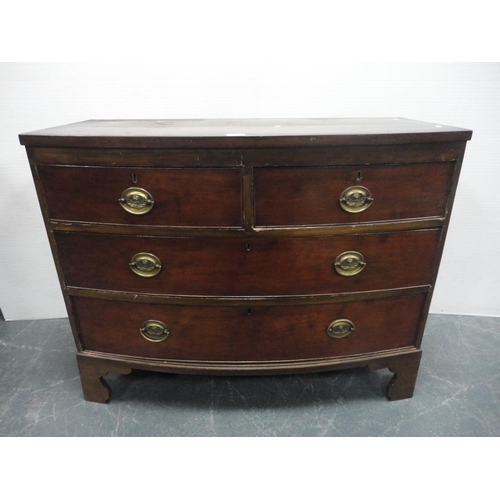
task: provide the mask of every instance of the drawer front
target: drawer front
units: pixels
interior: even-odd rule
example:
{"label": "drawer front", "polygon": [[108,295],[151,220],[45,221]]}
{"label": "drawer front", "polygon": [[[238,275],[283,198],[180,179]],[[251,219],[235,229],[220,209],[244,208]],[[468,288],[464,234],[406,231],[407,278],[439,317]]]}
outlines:
{"label": "drawer front", "polygon": [[[374,221],[385,221],[445,215],[448,189],[450,185],[453,168],[453,162],[442,162],[425,164],[335,167],[313,167],[255,168],[255,214],[257,226],[277,226],[347,224]],[[345,191],[356,186],[366,188],[373,200],[364,211],[346,212],[339,201]],[[354,205],[354,211],[359,208]]]}
{"label": "drawer front", "polygon": [[[71,286],[139,293],[231,296],[317,294],[385,289],[423,285],[431,283],[435,252],[440,234],[439,230],[412,231],[335,237],[287,238],[273,239],[149,237],[90,234],[71,232],[55,232],[59,254],[67,285]],[[151,254],[158,258],[161,268],[155,276],[146,278],[135,273],[130,265],[134,256],[141,253]],[[360,273],[346,276],[339,274],[335,265],[338,257],[349,252],[359,252],[365,264]]]}
{"label": "drawer front", "polygon": [[[189,169],[167,168],[144,169],[129,168],[38,166],[37,170],[46,196],[50,219],[60,220],[140,225],[225,227],[241,227],[242,221],[241,168],[193,168]],[[139,188],[148,192],[154,201],[149,212],[137,214],[127,211],[124,207],[130,206],[119,201],[128,188]],[[145,211],[148,207],[139,208],[138,212]]]}
{"label": "drawer front", "polygon": [[[325,305],[258,307],[202,307],[133,303],[77,297],[72,298],[85,350],[162,359],[222,361],[261,361],[307,359],[351,355],[410,346],[414,344],[425,294],[388,299]],[[152,320],[163,323],[168,329],[168,336],[165,340],[154,342],[146,339],[140,330],[146,322]],[[328,326],[338,319],[348,319],[355,327],[345,338],[333,338],[327,334]]]}

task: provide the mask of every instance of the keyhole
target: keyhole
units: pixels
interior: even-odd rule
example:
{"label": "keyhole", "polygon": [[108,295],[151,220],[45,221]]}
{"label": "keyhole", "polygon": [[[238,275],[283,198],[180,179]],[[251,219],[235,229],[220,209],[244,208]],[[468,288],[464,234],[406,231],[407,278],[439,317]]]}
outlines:
{"label": "keyhole", "polygon": [[248,242],[247,242],[245,247],[246,249],[246,251],[251,251],[251,244]]}
{"label": "keyhole", "polygon": [[362,171],[358,171],[357,173],[356,180],[359,181],[362,179]]}
{"label": "keyhole", "polygon": [[132,182],[135,184],[137,184],[138,180],[137,174],[133,173],[132,176]]}
{"label": "keyhole", "polygon": [[250,307],[247,311],[247,315],[250,316],[252,315],[252,311]]}

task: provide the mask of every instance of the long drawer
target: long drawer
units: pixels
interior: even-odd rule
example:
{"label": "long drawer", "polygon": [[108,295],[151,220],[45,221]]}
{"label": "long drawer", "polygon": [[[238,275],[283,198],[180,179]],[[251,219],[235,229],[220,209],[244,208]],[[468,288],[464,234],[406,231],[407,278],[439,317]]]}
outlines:
{"label": "long drawer", "polygon": [[219,361],[259,361],[322,358],[366,353],[411,346],[414,342],[426,294],[419,294],[395,298],[322,305],[260,307],[201,307],[134,303],[73,296],[73,306],[76,312],[84,350],[152,358]]}
{"label": "long drawer", "polygon": [[[444,217],[447,200],[443,195],[450,186],[453,169],[453,162],[421,163],[423,164],[331,167],[286,167],[258,168],[254,169],[255,183],[255,217],[257,226],[279,226],[345,224],[375,221],[384,221],[428,217]],[[343,209],[340,199],[345,199]]]}
{"label": "long drawer", "polygon": [[50,219],[85,222],[142,225],[177,226],[241,227],[242,222],[241,168],[193,168],[189,169],[167,168],[141,168],[77,167],[45,165],[37,167],[47,201]]}
{"label": "long drawer", "polygon": [[[433,268],[440,229],[328,237],[245,238],[194,238],[129,236],[71,232],[56,232],[58,251],[67,286],[140,293],[225,296],[254,296],[321,294],[386,289],[424,285],[431,283]],[[133,270],[134,257],[143,254],[156,257],[158,261],[155,276],[142,276]]]}

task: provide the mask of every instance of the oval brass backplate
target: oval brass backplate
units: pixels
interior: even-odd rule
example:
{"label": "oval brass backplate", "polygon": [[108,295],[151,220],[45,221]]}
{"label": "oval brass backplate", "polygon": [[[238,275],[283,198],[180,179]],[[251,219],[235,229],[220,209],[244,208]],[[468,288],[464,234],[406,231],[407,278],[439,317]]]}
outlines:
{"label": "oval brass backplate", "polygon": [[152,210],[154,204],[154,200],[151,194],[143,188],[132,187],[125,190],[122,194],[120,199],[118,200],[121,206],[128,212],[137,215],[145,214]]}
{"label": "oval brass backplate", "polygon": [[168,336],[170,332],[168,326],[164,323],[160,321],[156,320],[148,320],[143,323],[140,329],[141,335],[147,340],[153,342],[159,342],[165,340]]}
{"label": "oval brass backplate", "polygon": [[362,186],[353,186],[343,191],[340,197],[339,201],[342,209],[349,213],[358,213],[363,211],[367,209],[372,204],[373,200],[370,191],[366,188]]}
{"label": "oval brass backplate", "polygon": [[358,252],[352,251],[346,251],[337,256],[334,265],[334,267],[337,273],[344,276],[352,276],[357,274],[362,271],[366,267],[366,263],[362,254]]}
{"label": "oval brass backplate", "polygon": [[129,264],[132,271],[136,274],[142,277],[151,277],[155,276],[160,272],[162,267],[160,259],[153,254],[142,252],[133,256]]}
{"label": "oval brass backplate", "polygon": [[339,319],[334,321],[328,326],[327,330],[327,334],[332,338],[338,339],[343,338],[349,335],[355,328],[353,322],[347,319]]}

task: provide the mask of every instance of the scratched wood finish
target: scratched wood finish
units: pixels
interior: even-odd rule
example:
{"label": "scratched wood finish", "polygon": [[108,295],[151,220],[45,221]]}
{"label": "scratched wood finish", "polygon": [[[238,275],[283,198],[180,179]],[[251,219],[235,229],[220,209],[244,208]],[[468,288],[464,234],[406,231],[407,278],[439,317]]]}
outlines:
{"label": "scratched wood finish", "polygon": [[[447,192],[450,185],[454,166],[451,162],[397,165],[317,168],[263,168],[255,169],[255,206],[257,226],[311,225],[328,224],[348,224],[371,221],[419,218],[444,215],[447,199],[441,194]],[[340,207],[339,199],[344,190],[353,186],[363,186],[369,190],[374,200],[371,206],[361,213],[347,213]]]}
{"label": "scratched wood finish", "polygon": [[[49,218],[70,221],[99,222],[117,224],[188,226],[242,226],[242,218],[241,169],[227,169],[207,168],[194,170],[190,169],[175,169],[93,168],[50,166],[39,166],[38,171],[44,190],[49,209]],[[154,200],[154,206],[150,212],[140,215],[131,214],[122,208],[118,201],[124,190],[133,187],[143,188],[151,194]]]}
{"label": "scratched wood finish", "polygon": [[281,148],[356,145],[375,145],[429,143],[459,141],[467,140],[471,134],[470,130],[400,118],[298,118],[284,119],[216,119],[194,120],[90,120],[19,135],[22,144],[28,146],[56,147],[111,148],[206,148],[277,147]]}
{"label": "scratched wood finish", "polygon": [[[259,295],[314,294],[363,291],[423,285],[430,283],[434,261],[433,257],[439,240],[439,229],[337,237],[264,239],[198,238],[155,238],[61,232],[56,234],[61,262],[67,285],[97,289],[161,294],[243,296]],[[139,252],[153,253],[162,261],[162,270],[154,277],[139,277],[129,267],[132,257]],[[346,251],[357,251],[363,255],[367,266],[355,276],[341,276],[333,268],[337,256]]]}
{"label": "scratched wood finish", "polygon": [[[397,298],[317,306],[233,307],[200,307],[125,303],[127,314],[124,314],[124,304],[118,301],[92,299],[85,297],[73,297],[74,306],[79,318],[80,329],[84,334],[83,342],[86,350],[152,358],[227,361],[256,361],[291,360],[349,355],[413,346],[417,331],[417,325],[426,295],[414,295]],[[166,341],[152,342],[144,339],[139,330],[143,322],[151,319],[159,320],[168,325],[170,333]],[[345,338],[333,339],[327,335],[326,329],[333,320],[347,318],[355,324],[355,330]]]}

